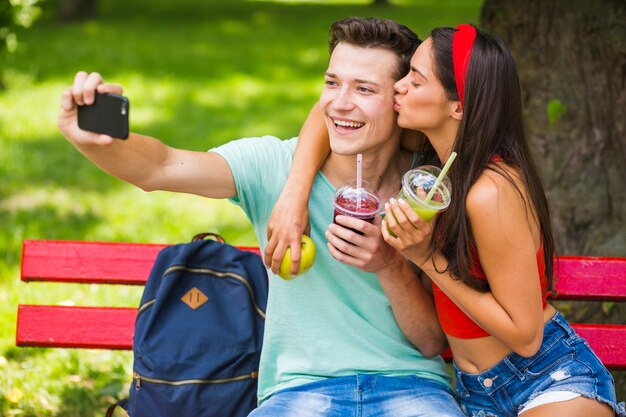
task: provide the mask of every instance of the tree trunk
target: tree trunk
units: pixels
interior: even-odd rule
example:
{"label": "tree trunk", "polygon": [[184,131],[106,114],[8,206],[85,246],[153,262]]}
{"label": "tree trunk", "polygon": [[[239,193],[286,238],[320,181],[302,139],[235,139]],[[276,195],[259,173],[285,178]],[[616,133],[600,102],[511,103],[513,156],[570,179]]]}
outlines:
{"label": "tree trunk", "polygon": [[68,21],[83,20],[93,18],[95,18],[97,14],[97,0],[61,0],[59,5],[58,20],[61,21]]}
{"label": "tree trunk", "polygon": [[[481,22],[482,28],[499,36],[508,44],[518,66],[523,95],[526,133],[545,182],[550,202],[558,252],[562,255],[626,256],[626,167],[626,118],[624,112],[626,101],[626,4],[623,0],[526,0],[486,0],[482,8]],[[626,305],[587,303],[559,305],[570,319],[599,322],[616,320],[623,323],[626,316]],[[626,397],[626,375],[615,373],[619,399]]]}

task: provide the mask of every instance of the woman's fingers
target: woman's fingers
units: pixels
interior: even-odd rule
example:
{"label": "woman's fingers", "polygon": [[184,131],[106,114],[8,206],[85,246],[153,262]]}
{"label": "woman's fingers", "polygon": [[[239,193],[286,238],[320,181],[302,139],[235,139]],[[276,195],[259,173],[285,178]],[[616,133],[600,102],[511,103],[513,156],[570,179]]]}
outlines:
{"label": "woman's fingers", "polygon": [[269,225],[267,231],[268,237],[268,243],[265,248],[263,255],[263,259],[264,263],[267,267],[271,268],[272,260],[273,255],[279,240],[274,232],[273,226]]}
{"label": "woman's fingers", "polygon": [[291,233],[289,241],[289,247],[291,258],[291,267],[290,274],[294,275],[298,274],[301,260],[301,246],[302,236],[299,232],[297,233]]}

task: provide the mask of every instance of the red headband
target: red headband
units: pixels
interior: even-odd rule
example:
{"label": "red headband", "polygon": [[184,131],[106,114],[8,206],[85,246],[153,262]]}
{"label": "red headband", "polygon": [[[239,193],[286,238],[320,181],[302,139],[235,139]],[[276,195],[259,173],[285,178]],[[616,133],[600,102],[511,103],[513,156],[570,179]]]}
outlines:
{"label": "red headband", "polygon": [[468,66],[471,56],[472,49],[476,36],[476,30],[473,26],[466,24],[457,25],[457,31],[453,34],[452,49],[453,66],[458,96],[462,106],[464,103],[465,78]]}

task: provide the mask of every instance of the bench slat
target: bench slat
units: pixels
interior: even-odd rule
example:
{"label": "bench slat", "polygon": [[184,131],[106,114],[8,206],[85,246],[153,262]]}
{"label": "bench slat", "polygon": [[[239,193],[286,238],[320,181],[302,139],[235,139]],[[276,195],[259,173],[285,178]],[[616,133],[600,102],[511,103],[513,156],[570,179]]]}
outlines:
{"label": "bench slat", "polygon": [[[62,306],[21,305],[18,308],[18,322],[16,346],[63,347],[113,349],[132,349],[132,340],[135,322],[136,308],[70,307]],[[626,369],[626,325],[582,324],[572,324],[576,331],[587,340],[606,366],[613,369]],[[450,360],[449,352],[445,357]]]}
{"label": "bench slat", "polygon": [[16,346],[92,348],[111,349],[132,349],[132,342],[137,308],[48,306],[40,305],[19,305],[17,322],[16,341]]}
{"label": "bench slat", "polygon": [[607,368],[618,369],[626,369],[626,325],[598,324],[571,324],[577,334],[587,340],[594,351]]}
{"label": "bench slat", "polygon": [[[25,281],[45,281],[144,285],[158,252],[167,245],[160,244],[96,242],[40,240],[24,240],[23,245],[21,279]],[[618,301],[626,301],[626,258],[588,257],[578,257],[562,256],[556,268],[557,279],[556,284],[557,294],[556,299]],[[258,247],[240,247],[241,249],[260,254]]]}
{"label": "bench slat", "polygon": [[[162,244],[96,242],[39,240],[24,240],[23,245],[21,271],[21,281],[34,281],[111,284],[144,285],[158,253],[168,245]],[[260,254],[258,247],[240,247],[241,249]]]}
{"label": "bench slat", "polygon": [[626,301],[626,258],[600,257],[582,257],[564,256],[559,258],[559,262],[555,263],[556,287],[557,293],[554,299],[579,300],[616,301]]}

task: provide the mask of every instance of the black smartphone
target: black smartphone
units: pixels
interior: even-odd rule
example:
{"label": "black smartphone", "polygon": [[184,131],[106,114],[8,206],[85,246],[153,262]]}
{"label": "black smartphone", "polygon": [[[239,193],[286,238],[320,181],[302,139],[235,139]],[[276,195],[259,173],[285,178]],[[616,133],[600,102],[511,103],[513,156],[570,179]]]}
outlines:
{"label": "black smartphone", "polygon": [[103,94],[96,92],[95,102],[91,105],[78,106],[78,125],[81,129],[108,135],[114,138],[123,139],[127,139],[129,134],[129,101],[127,97],[111,93]]}

